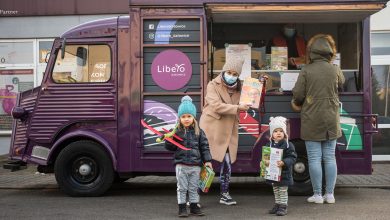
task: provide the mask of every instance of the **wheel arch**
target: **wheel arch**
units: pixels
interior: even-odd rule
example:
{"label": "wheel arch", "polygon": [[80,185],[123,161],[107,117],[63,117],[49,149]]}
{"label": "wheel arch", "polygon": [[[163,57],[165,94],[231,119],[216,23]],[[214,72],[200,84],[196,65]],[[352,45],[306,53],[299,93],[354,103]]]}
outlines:
{"label": "wheel arch", "polygon": [[92,141],[100,145],[105,151],[109,156],[111,159],[114,171],[118,170],[117,169],[117,161],[114,153],[111,148],[109,143],[102,137],[94,133],[87,131],[75,131],[77,132],[72,132],[65,135],[60,138],[54,142],[53,147],[52,147],[48,156],[48,164],[54,164],[58,156],[63,149],[71,143],[82,140],[87,140]]}

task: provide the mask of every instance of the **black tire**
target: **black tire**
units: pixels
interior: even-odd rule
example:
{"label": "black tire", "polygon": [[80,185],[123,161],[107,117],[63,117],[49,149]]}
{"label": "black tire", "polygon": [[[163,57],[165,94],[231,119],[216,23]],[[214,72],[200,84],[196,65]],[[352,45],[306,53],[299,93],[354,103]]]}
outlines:
{"label": "black tire", "polygon": [[114,177],[114,173],[111,159],[103,148],[97,143],[90,141],[76,141],[65,147],[60,153],[55,163],[54,171],[57,182],[61,190],[71,196],[99,196],[106,192],[112,185]]}
{"label": "black tire", "polygon": [[292,195],[312,195],[313,191],[309,170],[308,159],[304,141],[298,140],[300,141],[293,141],[297,154],[297,158],[296,162],[293,167],[293,175],[294,185],[290,186],[289,189],[289,194]]}

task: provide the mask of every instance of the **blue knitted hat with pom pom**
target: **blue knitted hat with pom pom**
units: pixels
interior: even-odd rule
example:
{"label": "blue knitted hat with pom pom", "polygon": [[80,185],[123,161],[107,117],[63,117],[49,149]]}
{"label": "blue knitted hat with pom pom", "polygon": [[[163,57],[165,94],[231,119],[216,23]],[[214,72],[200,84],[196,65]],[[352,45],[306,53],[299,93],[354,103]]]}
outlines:
{"label": "blue knitted hat with pom pom", "polygon": [[192,101],[191,97],[187,96],[185,96],[181,99],[181,103],[178,108],[178,117],[180,117],[184,114],[191,114],[195,119],[196,117],[196,108]]}

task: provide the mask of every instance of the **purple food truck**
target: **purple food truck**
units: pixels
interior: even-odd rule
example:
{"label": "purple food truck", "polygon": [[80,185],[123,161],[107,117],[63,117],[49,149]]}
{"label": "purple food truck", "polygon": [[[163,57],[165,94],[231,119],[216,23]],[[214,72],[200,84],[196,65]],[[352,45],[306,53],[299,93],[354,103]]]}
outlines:
{"label": "purple food truck", "polygon": [[223,63],[230,56],[241,56],[245,57],[244,75],[254,77],[264,74],[269,76],[266,88],[264,115],[254,108],[240,114],[238,159],[233,168],[233,175],[245,175],[258,176],[262,145],[267,143],[269,137],[267,125],[270,116],[281,115],[290,120],[289,137],[297,148],[298,159],[294,167],[294,185],[290,191],[297,193],[307,193],[312,190],[304,141],[300,139],[300,115],[292,110],[290,103],[292,96],[291,89],[300,70],[276,69],[268,64],[275,58],[265,50],[269,40],[279,32],[284,23],[295,23],[298,33],[307,40],[318,33],[331,34],[335,39],[339,53],[336,62],[342,68],[346,82],[340,93],[341,126],[343,135],[337,142],[336,156],[339,174],[372,174],[372,134],[377,131],[376,118],[371,111],[370,24],[369,16],[385,7],[387,0],[262,0],[192,0],[188,1],[158,0],[130,0],[129,5],[129,15],[94,21],[72,28],[54,41],[41,86],[18,94],[17,102],[12,110],[14,120],[9,155],[11,161],[3,166],[14,171],[31,164],[38,165],[38,172],[54,173],[60,188],[67,194],[73,196],[97,196],[107,191],[114,182],[124,181],[132,177],[143,175],[173,175],[172,153],[165,150],[163,143],[157,143],[155,130],[164,133],[173,129],[178,119],[176,110],[183,95],[190,95],[201,116],[207,83],[220,73]]}

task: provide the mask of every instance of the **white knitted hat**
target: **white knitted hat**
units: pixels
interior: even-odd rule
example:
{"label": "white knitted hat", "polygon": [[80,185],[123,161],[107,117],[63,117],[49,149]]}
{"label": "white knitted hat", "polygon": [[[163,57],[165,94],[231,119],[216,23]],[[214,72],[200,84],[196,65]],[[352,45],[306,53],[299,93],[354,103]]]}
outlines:
{"label": "white knitted hat", "polygon": [[225,71],[231,70],[232,71],[236,71],[240,76],[242,69],[242,67],[244,63],[244,60],[238,59],[230,59],[225,61],[227,62],[224,65],[222,70]]}
{"label": "white knitted hat", "polygon": [[270,117],[269,127],[270,133],[270,137],[272,137],[272,135],[275,129],[280,128],[282,129],[286,137],[286,139],[288,138],[287,131],[287,120],[286,118],[281,116],[276,116],[278,117]]}

